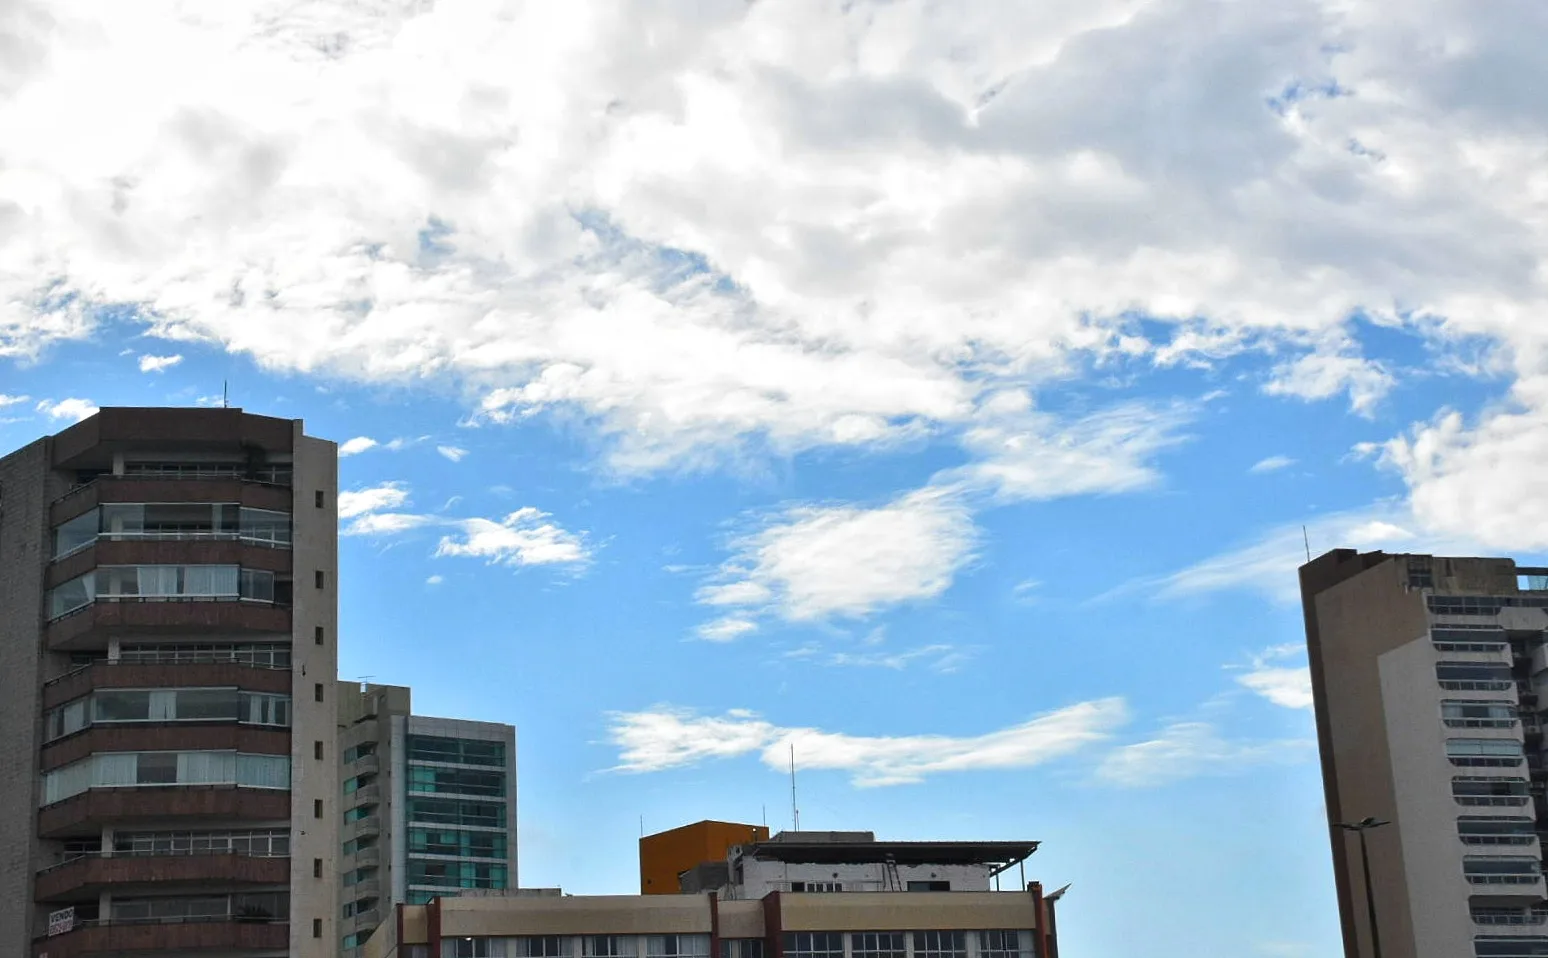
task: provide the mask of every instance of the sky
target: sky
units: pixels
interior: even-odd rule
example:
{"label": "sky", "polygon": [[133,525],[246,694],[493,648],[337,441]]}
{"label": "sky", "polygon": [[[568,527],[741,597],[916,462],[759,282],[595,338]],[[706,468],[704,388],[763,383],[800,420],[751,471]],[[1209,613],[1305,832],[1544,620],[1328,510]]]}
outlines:
{"label": "sky", "polygon": [[638,834],[709,818],[791,824],[790,746],[803,828],[868,829],[892,839],[1038,839],[1027,876],[1060,887],[1062,945],[1074,954],[1318,958],[1340,948],[1294,569],[1331,547],[1540,558],[1548,548],[1548,503],[1537,477],[1548,450],[1548,59],[1548,8],[1535,0],[1203,2],[1199,0],[634,0],[306,0],[209,3],[0,0],[0,450],[18,447],[108,405],[236,404],[341,443],[341,676],[414,686],[417,712],[512,723],[519,729],[521,884],[595,893],[635,891]]}

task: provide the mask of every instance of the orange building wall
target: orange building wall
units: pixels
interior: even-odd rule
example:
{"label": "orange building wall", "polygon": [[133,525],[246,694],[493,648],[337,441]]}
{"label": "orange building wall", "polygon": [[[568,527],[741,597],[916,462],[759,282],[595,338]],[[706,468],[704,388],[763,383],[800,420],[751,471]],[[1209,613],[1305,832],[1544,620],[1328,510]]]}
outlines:
{"label": "orange building wall", "polygon": [[678,875],[704,862],[724,860],[731,846],[769,840],[770,833],[766,826],[712,821],[703,821],[641,838],[639,844],[641,894],[677,894],[679,890]]}

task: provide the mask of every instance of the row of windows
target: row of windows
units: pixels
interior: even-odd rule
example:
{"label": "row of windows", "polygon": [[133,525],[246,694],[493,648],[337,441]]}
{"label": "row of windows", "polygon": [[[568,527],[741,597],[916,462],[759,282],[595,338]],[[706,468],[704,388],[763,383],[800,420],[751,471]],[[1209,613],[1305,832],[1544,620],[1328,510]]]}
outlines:
{"label": "row of windows", "polygon": [[269,602],[275,601],[275,573],[267,571],[247,569],[232,565],[149,565],[145,566],[104,566],[50,589],[48,602],[50,618],[58,618],[98,600],[145,599],[239,599]]}
{"label": "row of windows", "polygon": [[1452,794],[1460,805],[1492,806],[1525,805],[1530,801],[1530,782],[1524,778],[1460,777],[1452,778]]}
{"label": "row of windows", "polygon": [[433,886],[451,888],[484,888],[497,889],[507,887],[508,873],[507,865],[500,863],[441,861],[430,861],[419,859],[410,859],[407,863],[408,885]]}
{"label": "row of windows", "polygon": [[234,664],[265,668],[286,669],[291,667],[292,655],[290,645],[277,643],[219,643],[183,645],[161,644],[122,645],[117,661],[121,664]]}
{"label": "row of windows", "polygon": [[507,840],[505,832],[485,831],[439,830],[416,827],[408,829],[409,853],[470,858],[505,859]]}
{"label": "row of windows", "polygon": [[115,897],[110,904],[110,918],[116,922],[167,921],[237,917],[256,919],[283,920],[289,916],[289,894],[282,892],[259,892],[242,894],[125,899]]}
{"label": "row of windows", "polygon": [[235,540],[284,548],[292,545],[291,518],[288,513],[245,507],[232,503],[168,503],[122,504],[102,505],[67,521],[54,529],[54,558],[62,558],[97,541],[217,539]]}
{"label": "row of windows", "polygon": [[[174,856],[216,854],[233,854],[260,857],[287,857],[290,852],[290,833],[283,829],[152,832],[114,832],[112,846],[113,854],[129,856]],[[100,838],[95,842],[100,848]]]}
{"label": "row of windows", "polygon": [[1474,941],[1474,953],[1477,958],[1548,958],[1548,937],[1537,935],[1532,936],[1477,936]]}
{"label": "row of windows", "polygon": [[1513,727],[1518,723],[1518,717],[1515,706],[1510,703],[1499,701],[1442,701],[1442,716],[1446,725],[1452,727]]}
{"label": "row of windows", "polygon": [[505,773],[467,769],[419,766],[409,766],[408,791],[416,793],[442,793],[502,796],[506,795],[506,778]]}
{"label": "row of windows", "polygon": [[506,765],[505,744],[501,742],[422,735],[410,735],[408,739],[408,762],[431,762],[502,767]]}
{"label": "row of windows", "polygon": [[124,462],[123,473],[124,477],[198,479],[239,479],[288,486],[292,483],[293,467],[290,463],[273,463],[256,465],[245,462],[131,462]]}
{"label": "row of windows", "polygon": [[50,741],[96,724],[151,722],[230,722],[287,727],[291,724],[291,697],[285,694],[249,692],[231,688],[184,688],[146,690],[124,689],[100,690],[47,711],[45,715],[45,740]]}
{"label": "row of windows", "polygon": [[407,801],[407,817],[410,822],[496,828],[506,828],[506,805],[502,802],[490,802],[470,800],[420,798],[410,797]]}
{"label": "row of windows", "polygon": [[1458,822],[1458,837],[1466,844],[1483,845],[1524,845],[1536,841],[1536,823],[1534,818],[1516,817],[1505,818],[1483,817],[1462,817]]}
{"label": "row of windows", "polygon": [[375,836],[363,836],[361,837],[349,840],[343,843],[342,848],[343,855],[351,855],[375,847],[378,843],[378,838]]}
{"label": "row of windows", "polygon": [[120,752],[98,753],[45,774],[42,801],[45,806],[95,788],[176,785],[211,785],[218,784],[280,789],[290,788],[290,765],[288,756],[248,754],[231,751],[192,751],[188,752]]}
{"label": "row of windows", "polygon": [[1506,607],[1529,608],[1548,608],[1548,598],[1524,596],[1441,596],[1429,595],[1427,599],[1428,610],[1433,614],[1488,616],[1498,614],[1499,610]]}
{"label": "row of windows", "polygon": [[[1032,932],[1023,930],[970,931],[867,932],[846,934],[837,932],[794,932],[783,935],[785,958],[988,958],[1033,958],[1034,948]],[[459,938],[442,940],[442,958],[578,958],[636,958],[639,939],[635,936],[587,936],[577,939],[553,936],[503,938]],[[708,958],[710,945],[709,935],[645,935],[646,958]],[[722,939],[720,958],[764,958],[765,944],[762,939]]]}

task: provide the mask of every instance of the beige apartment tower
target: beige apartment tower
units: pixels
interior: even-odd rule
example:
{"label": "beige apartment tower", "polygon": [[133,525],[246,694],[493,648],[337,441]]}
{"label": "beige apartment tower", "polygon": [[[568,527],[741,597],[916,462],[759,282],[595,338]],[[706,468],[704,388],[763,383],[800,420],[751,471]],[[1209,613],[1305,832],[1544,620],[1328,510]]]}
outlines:
{"label": "beige apartment tower", "polygon": [[335,727],[337,586],[336,447],[304,434],[302,422],[247,414],[240,409],[109,408],[0,459],[0,750],[0,955],[57,958],[202,954],[211,958],[334,958],[338,945],[339,790]]}
{"label": "beige apartment tower", "polygon": [[[1542,714],[1548,707],[1548,572],[1499,558],[1452,558],[1335,550],[1303,566],[1300,572],[1315,710],[1345,951],[1349,958],[1373,956],[1371,904],[1383,958],[1535,958],[1548,955],[1548,907],[1543,876],[1542,837],[1548,830]],[[1338,826],[1370,819],[1388,824],[1366,829],[1373,894],[1368,900],[1357,835]]]}

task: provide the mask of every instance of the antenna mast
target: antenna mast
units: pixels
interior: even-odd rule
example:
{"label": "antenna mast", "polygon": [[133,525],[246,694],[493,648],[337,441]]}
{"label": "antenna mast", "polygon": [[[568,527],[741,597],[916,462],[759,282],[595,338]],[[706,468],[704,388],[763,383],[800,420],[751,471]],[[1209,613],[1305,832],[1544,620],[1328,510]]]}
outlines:
{"label": "antenna mast", "polygon": [[1307,561],[1309,564],[1312,560],[1309,544],[1309,537],[1306,525],[1303,523],[1303,539],[1305,546]]}
{"label": "antenna mast", "polygon": [[228,400],[229,394],[228,385],[229,385],[227,380],[223,380],[222,403],[222,408],[228,408]]}
{"label": "antenna mast", "polygon": [[790,758],[792,805],[792,818],[793,824],[792,831],[799,831],[799,813],[796,792],[796,773],[794,741],[790,745]]}

